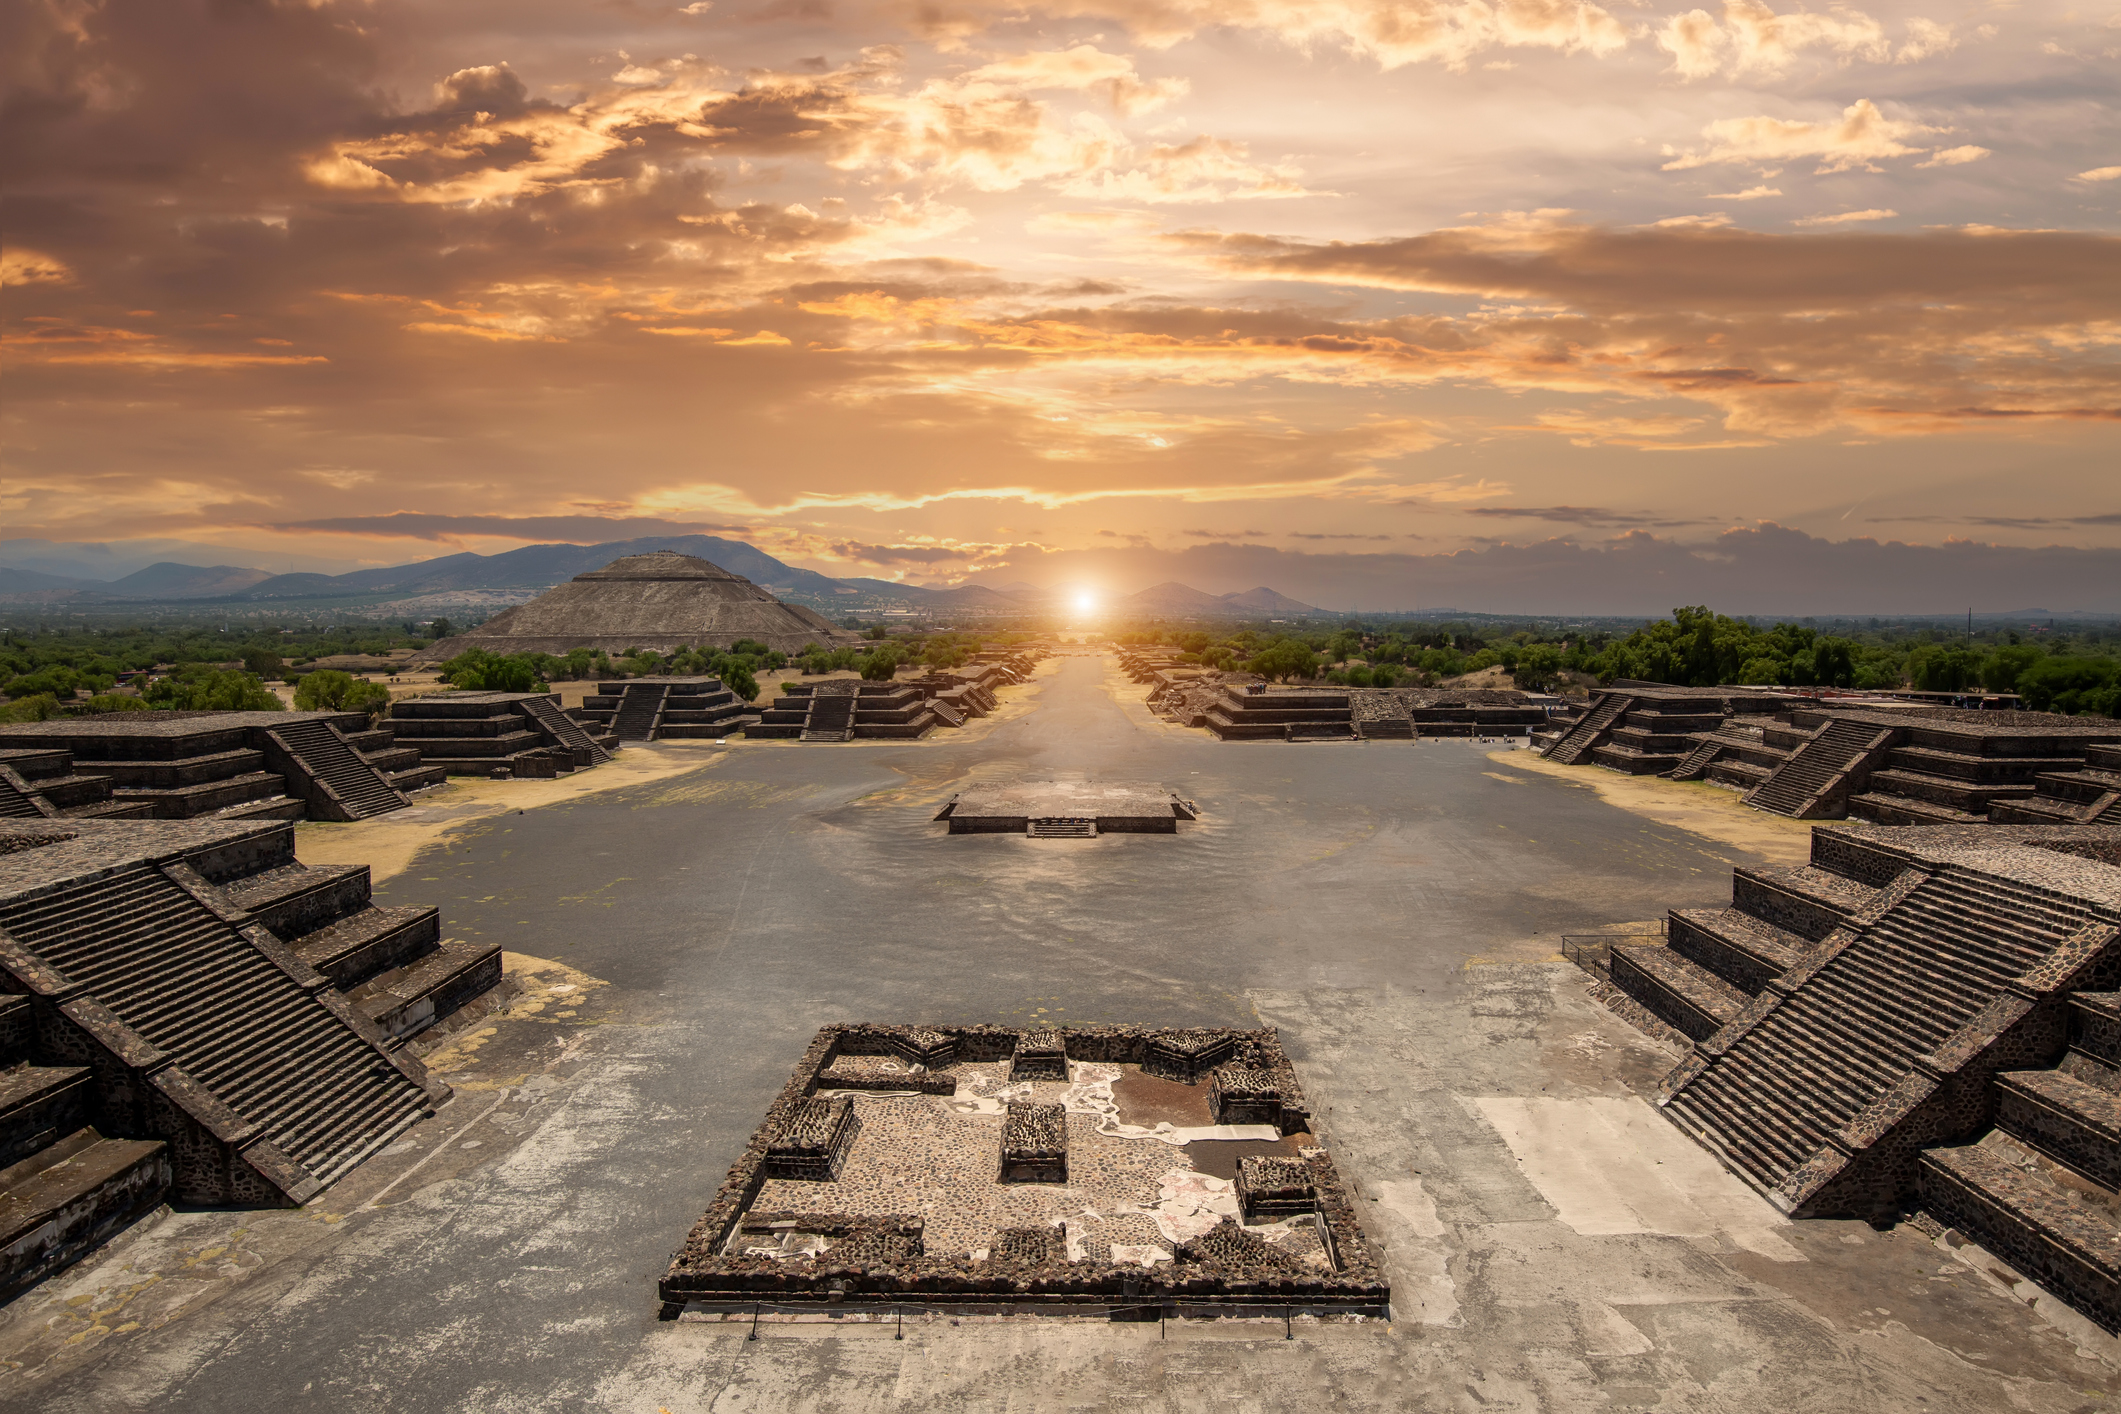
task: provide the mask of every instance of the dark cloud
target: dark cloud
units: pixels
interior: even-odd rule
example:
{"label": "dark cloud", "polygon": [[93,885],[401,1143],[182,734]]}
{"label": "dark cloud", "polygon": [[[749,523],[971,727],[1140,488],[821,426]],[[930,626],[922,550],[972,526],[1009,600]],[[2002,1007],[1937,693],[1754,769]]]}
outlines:
{"label": "dark cloud", "polygon": [[1389,534],[1331,533],[1286,532],[1288,538],[1309,541],[1383,541],[1398,538]]}
{"label": "dark cloud", "polygon": [[878,564],[932,564],[977,558],[979,553],[975,549],[926,546],[896,546],[850,542],[841,542],[832,546],[833,553],[842,558]]}
{"label": "dark cloud", "polygon": [[343,517],[261,524],[253,528],[294,533],[348,535],[437,541],[472,536],[510,537],[563,542],[598,543],[660,535],[703,533],[748,533],[749,526],[641,517],[606,517],[575,515],[521,517],[400,513],[386,515]]}
{"label": "dark cloud", "polygon": [[1268,532],[1250,529],[1225,531],[1198,529],[1186,529],[1179,532],[1184,537],[1207,540],[1228,541],[1251,538],[1267,538]]}
{"label": "dark cloud", "polygon": [[2121,525],[2121,512],[2094,515],[2063,517],[1947,516],[1926,514],[1888,517],[1868,517],[1868,523],[1917,523],[1963,525],[1975,525],[2003,529],[2042,530],[2060,527]]}
{"label": "dark cloud", "polygon": [[1646,527],[1665,528],[1704,524],[1702,520],[1665,518],[1645,513],[1625,513],[1590,507],[1556,506],[1552,507],[1474,507],[1464,513],[1473,517],[1489,519],[1528,519],[1595,527]]}

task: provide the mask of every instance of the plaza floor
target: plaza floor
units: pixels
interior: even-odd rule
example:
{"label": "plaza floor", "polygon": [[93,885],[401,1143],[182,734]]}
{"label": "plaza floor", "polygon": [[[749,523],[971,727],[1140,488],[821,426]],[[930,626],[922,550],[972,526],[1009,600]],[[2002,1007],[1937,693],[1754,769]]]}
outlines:
{"label": "plaza floor", "polygon": [[[378,888],[380,903],[441,905],[448,935],[501,941],[524,991],[510,1007],[434,1053],[458,1098],[399,1144],[299,1212],[172,1212],[0,1312],[0,1406],[10,1409],[403,1410],[1278,1410],[1307,1407],[1467,1410],[2079,1410],[2109,1407],[2121,1373],[2027,1301],[1914,1231],[1834,1222],[1791,1225],[1682,1139],[1641,1100],[1672,1059],[1585,997],[1585,977],[1558,959],[1558,936],[1653,920],[1670,907],[1726,903],[1731,865],[1770,862],[1682,812],[1659,819],[1561,773],[1524,769],[1480,743],[1226,744],[1155,721],[1107,659],[1050,661],[1001,720],[915,744],[700,743],[628,749],[633,773],[526,796],[522,813],[430,803],[431,826],[389,825],[403,867]],[[835,1020],[1277,1026],[1395,1286],[1390,1325],[922,1321],[850,1328],[657,1322],[654,1284],[817,1027]],[[1159,784],[1201,807],[1180,833],[1055,840],[951,834],[932,817],[953,791],[1021,776]],[[357,857],[365,826],[346,826],[319,851]]]}

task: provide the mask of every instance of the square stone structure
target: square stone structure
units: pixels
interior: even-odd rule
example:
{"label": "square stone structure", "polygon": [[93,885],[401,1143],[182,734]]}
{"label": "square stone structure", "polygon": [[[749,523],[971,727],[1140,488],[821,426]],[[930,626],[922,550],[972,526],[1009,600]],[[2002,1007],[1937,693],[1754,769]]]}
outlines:
{"label": "square stone structure", "polygon": [[948,821],[950,834],[995,833],[1021,834],[1033,837],[1091,837],[1103,833],[1177,833],[1178,822],[1198,819],[1198,807],[1162,786],[1074,781],[1025,781],[972,787],[952,797],[934,819]]}
{"label": "square stone structure", "polygon": [[[820,1030],[659,1285],[662,1314],[751,1310],[753,1303],[1131,1316],[1155,1309],[1237,1313],[1286,1310],[1387,1315],[1390,1289],[1273,1030],[1163,1029],[1112,1025],[1032,1032],[989,1026],[942,1027],[842,1024]],[[1218,1067],[1233,1068],[1230,1084],[1261,1105],[1255,1124],[1220,1124],[1211,1105]],[[832,1177],[784,1178],[784,1161],[798,1138],[808,1158],[839,1147]],[[1059,1041],[1066,1078],[1017,1079],[1015,1064]],[[1182,1056],[1193,1078],[1173,1074]]]}

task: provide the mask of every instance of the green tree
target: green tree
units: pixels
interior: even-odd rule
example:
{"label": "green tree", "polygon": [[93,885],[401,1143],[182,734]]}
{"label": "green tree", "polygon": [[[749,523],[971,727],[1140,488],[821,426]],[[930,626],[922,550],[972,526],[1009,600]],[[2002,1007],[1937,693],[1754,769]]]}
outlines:
{"label": "green tree", "polygon": [[900,661],[895,651],[888,647],[879,647],[862,663],[860,676],[866,681],[889,682],[894,678]]}
{"label": "green tree", "polygon": [[262,711],[284,710],[284,704],[254,675],[237,669],[219,669],[205,662],[181,665],[175,672],[153,684],[145,694],[152,707],[173,710],[239,710]]}
{"label": "green tree", "polygon": [[438,677],[462,690],[524,693],[549,691],[548,684],[540,676],[532,656],[524,654],[498,655],[484,649],[472,648],[447,661],[438,670]]}
{"label": "green tree", "polygon": [[450,620],[445,617],[437,617],[431,621],[430,634],[431,638],[438,641],[452,636],[453,630]]}
{"label": "green tree", "polygon": [[1266,647],[1245,663],[1245,669],[1262,677],[1285,682],[1293,678],[1309,679],[1317,675],[1319,661],[1308,646],[1294,639],[1283,639]]}
{"label": "green tree", "polygon": [[1908,666],[1910,679],[1915,689],[1936,692],[1964,692],[1975,680],[1981,664],[1975,655],[1965,648],[1949,648],[1932,644],[1916,649],[1910,656]]}
{"label": "green tree", "polygon": [[2027,706],[2035,710],[2077,715],[2121,716],[2121,660],[2050,656],[2026,669],[2018,679],[2018,690]]}
{"label": "green tree", "polygon": [[0,722],[12,723],[45,721],[61,714],[57,698],[48,693],[30,695],[16,698],[0,709]]}
{"label": "green tree", "polygon": [[383,685],[367,681],[338,670],[320,670],[304,675],[296,685],[294,700],[296,708],[303,710],[363,711],[375,716],[388,708],[390,693]]}
{"label": "green tree", "polygon": [[1513,671],[1514,685],[1522,690],[1543,692],[1551,689],[1562,670],[1562,653],[1557,647],[1543,643],[1533,643],[1523,647],[1517,654],[1517,661]]}
{"label": "green tree", "polygon": [[1993,692],[2008,693],[2017,691],[2021,676],[2047,656],[2038,646],[2011,644],[1995,648],[1981,662],[1980,675],[1983,686]]}

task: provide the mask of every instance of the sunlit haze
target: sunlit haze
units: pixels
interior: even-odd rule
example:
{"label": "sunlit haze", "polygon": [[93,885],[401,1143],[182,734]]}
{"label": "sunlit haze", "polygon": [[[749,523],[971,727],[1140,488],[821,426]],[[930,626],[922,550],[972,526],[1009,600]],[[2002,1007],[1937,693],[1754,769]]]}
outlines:
{"label": "sunlit haze", "polygon": [[4,535],[64,542],[182,542],[181,561],[334,571],[531,544],[712,532],[833,577],[1136,590],[1174,580],[1215,595],[1263,585],[1323,607],[1635,612],[1702,600],[1740,611],[2121,609],[2121,237],[2121,7],[1865,0],[1849,6],[1230,0],[758,2],[24,0],[7,8]]}

